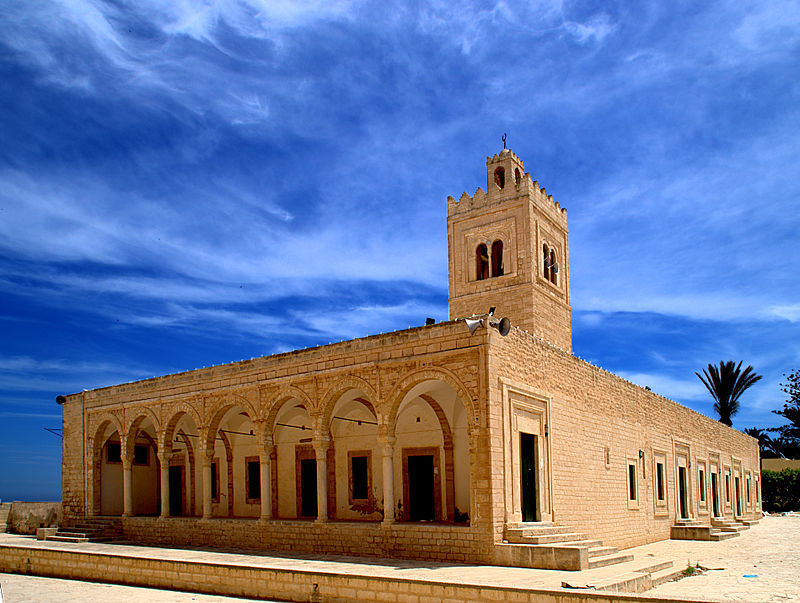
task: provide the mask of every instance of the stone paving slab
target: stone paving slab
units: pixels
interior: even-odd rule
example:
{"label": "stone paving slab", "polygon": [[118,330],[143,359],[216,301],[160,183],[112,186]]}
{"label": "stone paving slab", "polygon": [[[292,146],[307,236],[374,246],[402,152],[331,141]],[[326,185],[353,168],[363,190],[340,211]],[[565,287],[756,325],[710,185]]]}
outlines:
{"label": "stone paving slab", "polygon": [[200,594],[112,584],[106,584],[53,578],[0,573],[0,603],[61,603],[65,601],[72,603],[129,603],[133,601],[152,603],[252,603],[249,599]]}
{"label": "stone paving slab", "polygon": [[[678,569],[691,563],[714,569],[704,574],[665,584],[638,596],[641,600],[664,599],[687,601],[749,601],[754,603],[778,601],[800,601],[800,515],[767,517],[737,538],[720,542],[664,541],[630,549],[638,562],[654,559],[672,561]],[[627,571],[622,565],[577,572],[486,566],[478,566],[379,559],[326,556],[291,556],[272,553],[255,554],[251,551],[165,548],[120,544],[41,542],[24,537],[2,534],[0,538],[0,556],[4,545],[39,547],[137,557],[162,558],[228,565],[348,575],[356,575],[444,583],[505,587],[566,592],[561,586],[562,581],[578,587],[606,581]]]}

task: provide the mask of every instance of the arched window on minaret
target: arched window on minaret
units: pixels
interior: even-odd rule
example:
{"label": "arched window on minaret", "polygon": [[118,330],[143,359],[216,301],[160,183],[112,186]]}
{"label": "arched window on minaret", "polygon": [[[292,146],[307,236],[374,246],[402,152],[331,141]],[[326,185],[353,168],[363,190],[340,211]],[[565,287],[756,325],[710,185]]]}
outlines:
{"label": "arched window on minaret", "polygon": [[543,275],[546,280],[550,280],[550,253],[547,245],[543,243]]}
{"label": "arched window on minaret", "polygon": [[489,262],[487,245],[481,242],[476,249],[476,272],[477,280],[481,280],[489,278]]}
{"label": "arched window on minaret", "polygon": [[515,168],[515,184],[518,185],[519,185],[521,180],[521,176],[519,168]]}
{"label": "arched window on minaret", "polygon": [[504,273],[503,258],[503,241],[498,239],[492,243],[491,254],[492,277],[502,276]]}
{"label": "arched window on minaret", "polygon": [[498,188],[503,189],[505,185],[505,171],[503,167],[497,167],[494,173],[494,179],[496,184]]}
{"label": "arched window on minaret", "polygon": [[550,280],[553,284],[557,284],[557,280],[558,264],[557,266],[555,251],[551,249],[550,254]]}

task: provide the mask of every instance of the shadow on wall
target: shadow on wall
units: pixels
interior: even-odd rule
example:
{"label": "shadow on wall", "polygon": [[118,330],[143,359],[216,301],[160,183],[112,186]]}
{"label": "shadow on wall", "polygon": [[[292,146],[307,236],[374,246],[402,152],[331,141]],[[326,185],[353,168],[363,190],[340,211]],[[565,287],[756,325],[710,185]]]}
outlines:
{"label": "shadow on wall", "polygon": [[55,527],[60,524],[62,517],[62,504],[58,502],[27,502],[13,501],[11,505],[11,510],[7,520],[7,530],[12,533],[21,534],[35,534],[38,527]]}

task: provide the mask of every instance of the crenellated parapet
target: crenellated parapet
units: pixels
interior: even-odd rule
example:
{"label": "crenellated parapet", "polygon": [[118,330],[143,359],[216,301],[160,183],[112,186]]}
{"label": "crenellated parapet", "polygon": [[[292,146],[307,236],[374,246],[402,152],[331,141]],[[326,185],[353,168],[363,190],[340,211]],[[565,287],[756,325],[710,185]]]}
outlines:
{"label": "crenellated parapet", "polygon": [[479,209],[484,209],[507,202],[515,198],[526,197],[541,211],[556,223],[566,228],[567,212],[537,181],[533,180],[530,173],[524,171],[524,163],[511,149],[505,149],[499,153],[486,158],[487,172],[487,187],[485,192],[480,186],[472,196],[465,192],[457,199],[451,196],[447,198],[449,217]]}

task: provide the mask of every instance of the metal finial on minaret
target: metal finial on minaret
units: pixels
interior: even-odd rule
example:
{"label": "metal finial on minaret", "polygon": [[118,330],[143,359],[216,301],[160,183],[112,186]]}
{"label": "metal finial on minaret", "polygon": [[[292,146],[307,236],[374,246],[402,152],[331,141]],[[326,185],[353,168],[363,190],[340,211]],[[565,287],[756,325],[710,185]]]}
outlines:
{"label": "metal finial on minaret", "polygon": [[507,138],[507,134],[505,132],[502,137],[503,144],[504,148],[504,150],[507,149],[506,142]]}

